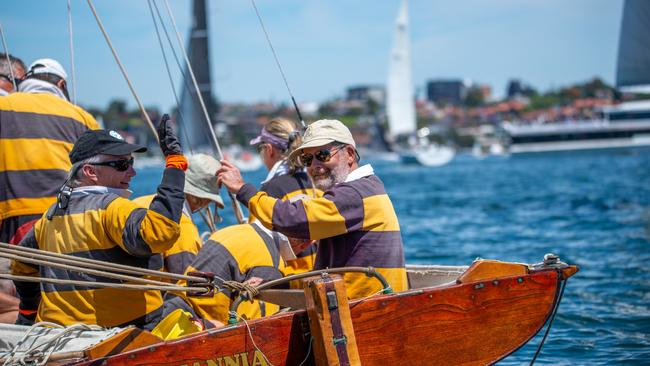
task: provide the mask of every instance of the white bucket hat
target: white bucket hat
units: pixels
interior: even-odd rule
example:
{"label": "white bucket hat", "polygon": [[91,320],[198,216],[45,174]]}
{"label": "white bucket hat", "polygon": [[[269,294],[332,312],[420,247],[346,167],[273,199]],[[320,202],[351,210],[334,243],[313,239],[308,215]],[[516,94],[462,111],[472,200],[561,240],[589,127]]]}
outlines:
{"label": "white bucket hat", "polygon": [[305,131],[302,144],[297,148],[291,152],[290,157],[292,159],[300,153],[303,149],[307,148],[324,146],[333,142],[338,142],[357,147],[350,131],[341,121],[325,119],[323,120],[319,120],[309,125]]}
{"label": "white bucket hat", "polygon": [[47,58],[39,59],[33,62],[30,66],[28,72],[35,74],[48,73],[53,74],[66,80],[68,76],[61,64],[55,60]]}
{"label": "white bucket hat", "polygon": [[224,204],[222,199],[219,194],[217,183],[216,171],[222,166],[217,160],[210,156],[205,154],[188,155],[188,168],[185,174],[185,183],[184,192],[200,198],[204,198],[216,202],[219,208],[224,208]]}

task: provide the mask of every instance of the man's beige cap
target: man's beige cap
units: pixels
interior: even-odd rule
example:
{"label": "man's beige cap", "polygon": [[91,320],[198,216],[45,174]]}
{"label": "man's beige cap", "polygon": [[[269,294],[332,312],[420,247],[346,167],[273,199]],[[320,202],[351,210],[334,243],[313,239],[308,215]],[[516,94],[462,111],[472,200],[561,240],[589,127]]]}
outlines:
{"label": "man's beige cap", "polygon": [[216,171],[222,166],[217,160],[210,156],[205,154],[195,154],[188,156],[188,168],[185,174],[185,183],[184,192],[200,198],[204,198],[216,202],[220,209],[225,207],[222,199],[219,194],[217,183]]}
{"label": "man's beige cap", "polygon": [[316,147],[324,146],[333,142],[337,142],[351,145],[356,148],[355,142],[350,131],[341,121],[325,119],[314,122],[308,126],[303,136],[303,143],[290,154],[290,158],[293,158],[299,154],[302,149]]}

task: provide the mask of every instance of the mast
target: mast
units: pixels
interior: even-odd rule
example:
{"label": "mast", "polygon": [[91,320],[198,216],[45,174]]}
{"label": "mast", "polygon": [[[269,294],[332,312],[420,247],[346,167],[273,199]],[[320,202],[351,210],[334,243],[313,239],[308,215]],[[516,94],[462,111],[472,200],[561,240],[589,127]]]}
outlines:
{"label": "mast", "polygon": [[390,134],[394,136],[401,134],[408,134],[413,133],[416,129],[416,120],[415,109],[411,76],[411,67],[410,46],[408,26],[408,7],[407,0],[403,0],[397,17],[395,35],[393,47],[390,57],[389,66],[389,71],[387,87],[387,110]]}
{"label": "mast", "polygon": [[[189,38],[188,47],[188,55],[202,96],[210,117],[216,116],[218,109],[217,104],[212,94],[208,41],[208,31],[205,0],[193,0],[193,23]],[[192,88],[185,88],[184,85],[191,85],[191,80],[185,80],[181,85],[182,90],[180,107],[186,126],[188,138],[182,141],[191,141],[194,146],[207,148],[211,143],[209,138],[211,134],[206,129],[205,120],[199,100],[195,90]],[[186,67],[184,75],[189,78],[189,72]]]}
{"label": "mast", "polygon": [[650,1],[644,0],[625,0],[622,18],[617,65],[616,82],[617,87],[623,91],[628,92],[650,92]]}

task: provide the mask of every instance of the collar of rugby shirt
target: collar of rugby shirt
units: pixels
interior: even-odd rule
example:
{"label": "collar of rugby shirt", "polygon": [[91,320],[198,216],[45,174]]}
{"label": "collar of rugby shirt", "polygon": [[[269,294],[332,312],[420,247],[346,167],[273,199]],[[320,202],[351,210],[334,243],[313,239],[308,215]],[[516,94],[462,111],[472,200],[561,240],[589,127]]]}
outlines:
{"label": "collar of rugby shirt", "polygon": [[80,195],[101,194],[112,193],[124,198],[129,198],[133,192],[131,190],[125,189],[113,188],[102,186],[92,185],[94,186],[85,186],[81,187],[73,188],[72,193],[74,195]]}
{"label": "collar of rugby shirt", "polygon": [[374,170],[370,164],[366,164],[362,166],[349,173],[344,182],[349,182],[362,178],[372,175],[374,175]]}

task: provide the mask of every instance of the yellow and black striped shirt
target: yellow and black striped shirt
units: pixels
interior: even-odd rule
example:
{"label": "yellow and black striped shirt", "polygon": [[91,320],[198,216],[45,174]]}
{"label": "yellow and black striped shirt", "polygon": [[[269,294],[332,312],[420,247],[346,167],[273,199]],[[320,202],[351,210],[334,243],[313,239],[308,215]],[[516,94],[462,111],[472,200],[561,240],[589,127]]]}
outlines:
{"label": "yellow and black striped shirt", "polygon": [[[174,168],[167,168],[157,194],[148,209],[142,208],[131,201],[109,192],[106,187],[83,187],[72,192],[67,209],[62,210],[53,205],[21,242],[21,246],[147,269],[161,270],[163,266],[162,253],[167,250],[177,241],[180,231],[179,224],[183,202],[184,171]],[[162,310],[162,297],[160,291],[101,288],[77,285],[40,283],[24,282],[15,282],[17,291],[21,299],[21,309],[38,309],[37,321],[48,321],[67,326],[75,323],[94,324],[107,327],[134,325],[150,330],[159,321]],[[46,278],[98,282],[121,282],[114,279],[14,261],[12,267],[12,274],[26,276],[40,276]],[[45,216],[52,214],[51,220]]]}
{"label": "yellow and black striped shirt", "polygon": [[[290,237],[320,240],[314,268],[319,269],[353,266],[373,267],[384,276],[394,291],[403,291],[408,288],[405,267],[404,253],[399,223],[391,201],[380,179],[372,173],[372,168],[368,165],[360,168],[355,174],[360,176],[356,179],[336,184],[320,197],[311,200],[283,201],[271,197],[265,192],[259,191],[249,184],[245,184],[237,194],[237,199],[248,207],[249,211],[268,229],[280,232]],[[348,298],[359,298],[374,294],[382,289],[377,281],[369,279],[364,274],[350,273],[344,275]]]}
{"label": "yellow and black striped shirt", "polygon": [[81,108],[51,94],[14,93],[0,98],[0,188],[0,220],[16,216],[43,214],[55,200],[56,193],[64,181],[71,165],[68,155],[79,136],[89,129],[98,129],[99,126],[93,117]]}
{"label": "yellow and black striped shirt", "polygon": [[[200,235],[196,226],[189,215],[184,210],[180,220],[180,234],[179,238],[170,249],[163,252],[163,256],[164,270],[172,273],[183,274],[191,263],[193,262],[202,245]],[[153,195],[148,195],[133,199],[133,202],[142,207],[148,207],[155,196]]]}
{"label": "yellow and black striped shirt", "polygon": [[[204,243],[195,260],[186,272],[207,272],[214,273],[217,285],[223,280],[243,282],[254,277],[261,278],[265,282],[283,277],[285,266],[280,256],[277,242],[279,238],[274,238],[273,234],[260,227],[258,223],[229,226],[216,232]],[[203,319],[219,321],[226,324],[230,306],[236,299],[235,295],[225,288],[219,287],[212,297],[201,297],[166,295],[164,310],[165,315],[179,308],[186,310]],[[279,309],[278,305],[257,301],[251,302],[245,301],[238,307],[238,314],[247,319],[252,319],[276,313]]]}
{"label": "yellow and black striped shirt", "polygon": [[[297,172],[293,174],[286,174],[275,177],[262,184],[260,191],[266,192],[269,196],[283,200],[295,201],[299,199],[309,199],[321,197],[323,193],[322,191],[313,187],[308,175],[304,172]],[[296,254],[296,259],[287,261],[285,273],[286,276],[307,272],[313,270],[316,256],[316,246],[310,246],[301,252]],[[298,280],[292,287],[297,288],[301,288]],[[251,219],[255,216],[251,214]]]}

